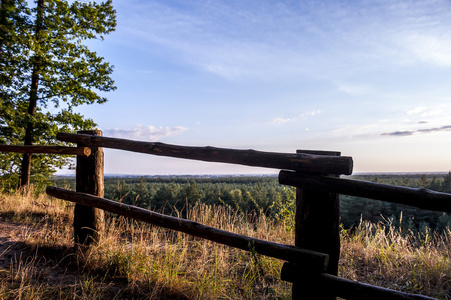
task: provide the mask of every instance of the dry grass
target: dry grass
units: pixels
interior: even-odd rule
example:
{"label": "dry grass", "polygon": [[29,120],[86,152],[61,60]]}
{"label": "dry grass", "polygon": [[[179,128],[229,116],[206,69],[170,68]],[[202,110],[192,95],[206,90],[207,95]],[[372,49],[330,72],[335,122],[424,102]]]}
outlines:
{"label": "dry grass", "polygon": [[[163,295],[168,298],[178,297],[184,299],[272,299],[289,294],[289,286],[279,280],[282,263],[274,259],[257,256],[252,256],[245,252],[207,241],[191,237],[181,233],[176,233],[158,228],[145,225],[119,217],[109,219],[108,229],[97,246],[93,247],[83,258],[83,269],[93,273],[103,274],[107,280],[127,282],[127,288],[146,296],[154,296],[156,300]],[[197,221],[202,218],[204,223],[229,230],[235,227],[232,222],[239,222],[234,218],[223,220],[231,215],[222,209],[215,210],[205,206],[200,206],[192,209],[190,213],[191,218]],[[260,235],[248,226],[241,226],[241,233],[245,232],[254,235]],[[266,222],[259,219],[260,224]]]}
{"label": "dry grass", "polygon": [[451,299],[451,230],[441,235],[427,233],[423,234],[406,233],[389,225],[362,222],[350,236],[343,232],[340,271],[342,277],[405,292],[428,295],[442,299]]}
{"label": "dry grass", "polygon": [[[29,192],[0,196],[0,216],[3,224],[9,224],[0,237],[4,242],[0,254],[0,299],[232,299],[291,299],[291,286],[280,280],[281,261],[234,249],[211,242],[114,216],[107,217],[106,231],[101,235],[100,242],[85,252],[74,253],[72,246],[72,205]],[[417,237],[411,234],[406,235],[387,226],[362,223],[352,235],[343,231],[342,242],[341,276],[399,290],[424,294],[442,299],[451,299],[450,257],[451,249],[451,232],[443,236]],[[294,234],[284,226],[278,225],[262,216],[253,215],[246,218],[227,208],[200,205],[189,209],[188,218],[207,225],[254,237],[281,243],[292,244]]]}
{"label": "dry grass", "polygon": [[[167,230],[119,217],[111,216],[107,218],[106,230],[101,236],[99,243],[85,252],[73,253],[72,246],[72,208],[64,202],[40,196],[37,200],[31,193],[3,195],[0,204],[1,220],[28,225],[18,228],[13,235],[24,241],[23,250],[10,255],[10,263],[0,276],[0,298],[25,299],[100,299],[108,298],[117,299],[288,299],[290,295],[290,285],[280,280],[281,261],[261,256]],[[212,226],[256,237],[289,244],[292,237],[282,227],[276,226],[264,217],[249,216],[250,222],[227,208],[200,205],[190,209],[188,215],[190,219]],[[6,249],[3,257],[13,249]],[[63,276],[58,281],[57,274]]]}

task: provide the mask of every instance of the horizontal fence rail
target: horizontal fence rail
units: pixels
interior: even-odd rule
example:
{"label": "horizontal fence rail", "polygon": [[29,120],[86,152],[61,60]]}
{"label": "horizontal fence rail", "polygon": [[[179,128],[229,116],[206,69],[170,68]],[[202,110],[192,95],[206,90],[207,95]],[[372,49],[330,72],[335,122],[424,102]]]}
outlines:
{"label": "horizontal fence rail", "polygon": [[302,174],[290,171],[280,171],[279,176],[279,183],[292,186],[301,187],[307,187],[310,189],[323,191],[326,190],[335,193],[361,197],[417,207],[422,209],[445,212],[451,212],[451,194],[438,192],[426,189],[410,188],[370,182],[345,179],[341,178],[321,176],[314,176]]}
{"label": "horizontal fence rail", "polygon": [[91,149],[88,147],[76,147],[54,146],[28,145],[22,146],[20,145],[0,145],[0,152],[28,153],[52,154],[68,155],[72,155],[89,156],[91,153]]}
{"label": "horizontal fence rail", "polygon": [[253,150],[246,150],[228,149],[212,147],[192,147],[172,145],[156,142],[146,142],[81,134],[57,133],[57,139],[63,141],[77,143],[81,143],[88,146],[102,147],[156,155],[205,161],[237,164],[258,167],[294,170],[307,173],[316,174],[338,174],[351,175],[353,167],[353,161],[351,157],[341,156],[333,156],[302,154],[289,154],[283,153],[265,152]]}
{"label": "horizontal fence rail", "polygon": [[47,194],[51,196],[84,205],[97,208],[148,223],[169,229],[175,230],[233,247],[248,251],[253,249],[260,254],[288,261],[295,262],[309,270],[314,270],[321,272],[326,269],[329,255],[317,252],[301,249],[293,246],[276,243],[249,237],[233,233],[201,224],[197,222],[165,215],[134,206],[125,204],[84,193],[75,192],[57,187],[49,186],[46,190]]}
{"label": "horizontal fence rail", "polygon": [[[304,274],[311,279],[316,276],[315,280],[319,281],[322,286],[327,287],[328,291],[339,297],[351,300],[355,299],[359,300],[363,299],[368,300],[435,300],[437,299],[417,294],[411,294],[380,287],[342,278],[329,274],[324,273],[316,274],[314,273]],[[281,274],[283,280],[289,282],[294,282],[299,279],[299,270],[292,264],[286,262],[283,266]]]}

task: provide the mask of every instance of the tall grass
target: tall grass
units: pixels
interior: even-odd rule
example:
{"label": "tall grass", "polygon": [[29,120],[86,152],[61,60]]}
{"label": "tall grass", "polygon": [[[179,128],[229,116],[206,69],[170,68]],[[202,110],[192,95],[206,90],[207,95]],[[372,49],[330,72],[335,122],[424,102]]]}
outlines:
{"label": "tall grass", "polygon": [[[290,291],[289,285],[280,281],[281,261],[242,251],[204,240],[146,225],[120,217],[110,217],[108,222],[106,231],[99,244],[91,249],[84,259],[84,269],[107,275],[108,279],[119,279],[127,282],[128,287],[146,291],[150,293],[178,295],[191,299],[263,299],[288,298]],[[215,227],[251,236],[289,243],[290,234],[281,235],[279,229],[262,216],[255,216],[252,224],[229,208],[198,205],[189,210],[188,217],[192,220]]]}
{"label": "tall grass", "polygon": [[[291,285],[280,280],[282,261],[239,250],[190,236],[113,215],[107,215],[105,232],[101,234],[99,243],[84,252],[74,252],[72,233],[72,205],[42,195],[36,196],[31,192],[0,195],[0,219],[16,225],[9,233],[11,246],[0,252],[0,260],[9,259],[8,267],[0,270],[0,299],[235,299],[291,299]],[[450,276],[451,231],[441,236],[435,235],[417,236],[397,230],[387,224],[374,224],[363,222],[351,233],[342,230],[342,254],[339,273],[342,277],[409,292],[420,293],[444,299],[451,299]],[[262,214],[243,215],[227,207],[198,205],[189,208],[186,214],[189,219],[211,226],[241,234],[286,244],[293,244],[293,231],[283,222],[276,222],[267,218]]]}
{"label": "tall grass", "polygon": [[352,234],[342,230],[342,244],[340,264],[340,272],[342,277],[355,280],[396,290],[433,296],[442,299],[451,299],[451,232],[448,228],[444,234],[432,233],[428,230],[423,233],[415,233],[391,226],[389,222],[385,224],[381,223],[376,224],[362,221]]}
{"label": "tall grass", "polygon": [[[290,285],[280,280],[280,271],[283,261],[257,255],[179,233],[113,215],[106,215],[106,230],[101,235],[99,243],[85,252],[73,253],[70,248],[73,242],[71,206],[61,201],[40,196],[36,200],[31,193],[3,195],[0,204],[1,219],[28,225],[13,235],[21,236],[28,248],[25,254],[33,260],[20,260],[21,266],[11,262],[8,272],[3,272],[0,290],[0,298],[17,297],[21,299],[57,298],[94,299],[114,298],[175,299],[288,299],[290,294]],[[228,208],[199,205],[188,209],[188,218],[208,225],[255,237],[291,244],[292,235],[283,228],[274,224],[262,215],[256,214],[244,217]],[[58,285],[51,285],[49,279],[52,272],[70,274],[69,281],[65,279]],[[28,272],[22,272],[24,263],[27,267]],[[63,265],[67,270],[60,270]]]}

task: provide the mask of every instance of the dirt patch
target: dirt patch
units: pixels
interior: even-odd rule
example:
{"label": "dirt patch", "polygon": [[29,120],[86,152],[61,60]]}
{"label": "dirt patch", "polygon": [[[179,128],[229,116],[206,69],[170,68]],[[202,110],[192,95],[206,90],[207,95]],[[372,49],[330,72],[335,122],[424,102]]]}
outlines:
{"label": "dirt patch", "polygon": [[0,221],[0,269],[9,270],[12,262],[16,259],[30,254],[31,248],[24,243],[25,232],[30,228],[21,224],[17,224],[8,222]]}
{"label": "dirt patch", "polygon": [[43,283],[54,285],[60,285],[73,284],[80,275],[76,268],[72,267],[70,261],[73,254],[72,249],[62,248],[43,247],[39,248],[26,242],[26,235],[36,229],[31,226],[4,221],[0,221],[0,274],[4,276],[11,272],[15,272],[22,267],[35,268],[39,274],[39,280]]}

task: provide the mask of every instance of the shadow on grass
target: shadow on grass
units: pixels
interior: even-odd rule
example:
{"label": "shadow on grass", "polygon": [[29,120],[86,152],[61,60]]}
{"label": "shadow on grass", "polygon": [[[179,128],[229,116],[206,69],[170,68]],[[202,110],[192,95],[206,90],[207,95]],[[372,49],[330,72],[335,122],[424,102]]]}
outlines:
{"label": "shadow on grass", "polygon": [[0,299],[131,299],[173,299],[184,300],[189,298],[179,292],[163,287],[157,287],[151,283],[144,286],[131,285],[125,277],[111,276],[104,270],[85,270],[82,262],[73,247],[41,247],[20,241],[11,241],[4,237],[0,237]]}

